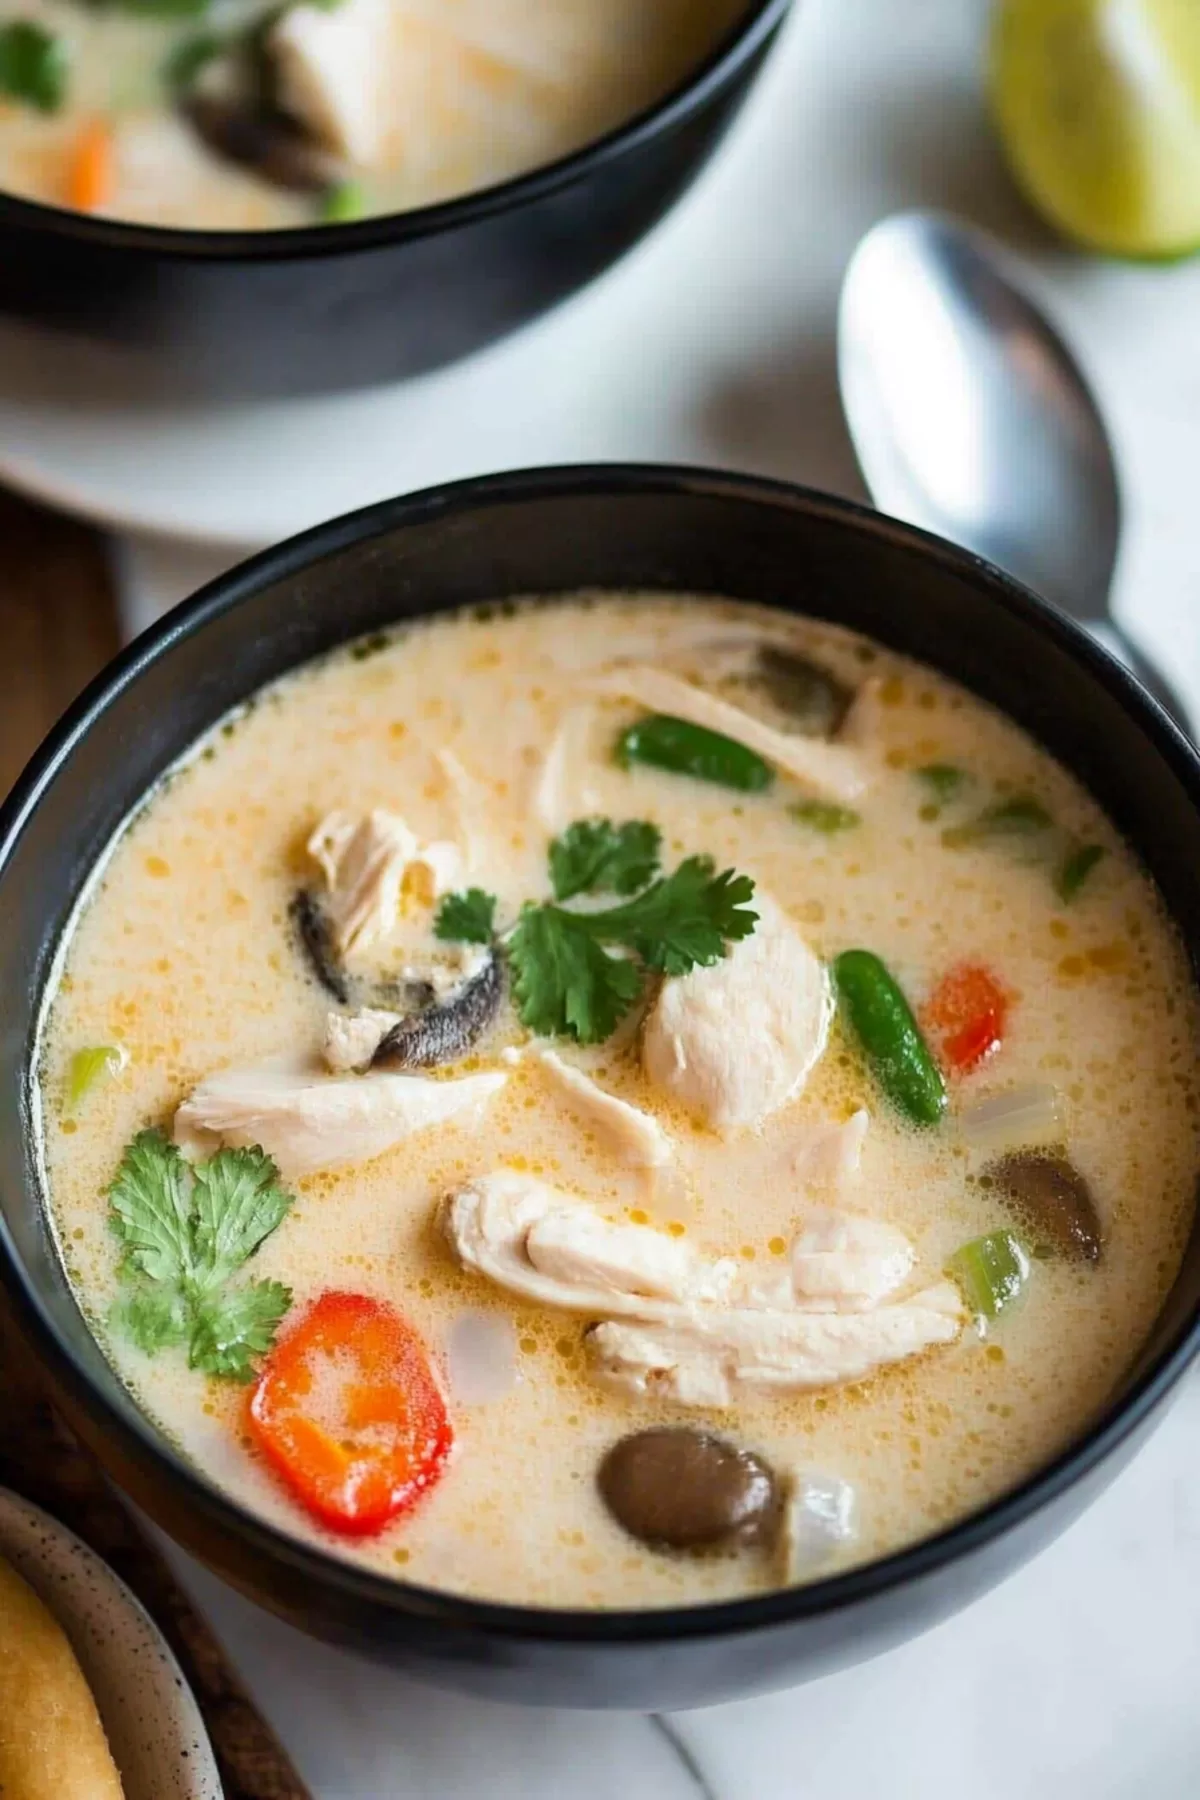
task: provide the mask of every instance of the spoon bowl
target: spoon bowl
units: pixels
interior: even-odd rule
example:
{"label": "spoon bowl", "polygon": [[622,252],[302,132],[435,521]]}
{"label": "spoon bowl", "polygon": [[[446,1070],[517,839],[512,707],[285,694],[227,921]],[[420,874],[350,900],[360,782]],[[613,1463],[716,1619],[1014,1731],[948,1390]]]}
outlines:
{"label": "spoon bowl", "polygon": [[1016,276],[1003,252],[983,235],[935,213],[913,212],[889,217],[866,234],[851,260],[842,289],[838,334],[839,379],[846,416],[864,481],[881,510],[949,538],[1006,569],[1085,626],[1130,668],[1179,723],[1185,722],[1180,702],[1111,617],[1110,595],[1121,533],[1121,492],[1109,434],[1087,381],[1068,347]]}

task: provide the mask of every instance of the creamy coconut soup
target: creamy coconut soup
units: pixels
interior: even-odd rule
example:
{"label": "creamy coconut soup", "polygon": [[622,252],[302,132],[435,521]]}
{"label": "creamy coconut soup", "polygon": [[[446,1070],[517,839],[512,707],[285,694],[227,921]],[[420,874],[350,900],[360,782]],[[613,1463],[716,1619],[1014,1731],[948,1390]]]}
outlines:
{"label": "creamy coconut soup", "polygon": [[930,671],[831,627],[716,600],[590,596],[407,625],[292,674],[200,743],[121,832],[67,941],[42,1037],[40,1103],[48,1199],[78,1299],[133,1394],[197,1467],[248,1508],[344,1557],[439,1588],[541,1605],[637,1608],[792,1584],[897,1549],[981,1506],[1061,1451],[1104,1403],[1145,1337],[1176,1272],[1192,1213],[1197,1166],[1197,1005],[1186,960],[1148,880],[1090,797],[1008,720]]}
{"label": "creamy coconut soup", "polygon": [[744,0],[373,0],[305,0],[281,6],[253,0],[15,0],[0,21],[0,189],[52,204],[126,220],[203,229],[279,228],[426,206],[494,185],[582,148],[657,101],[697,66],[744,9]]}

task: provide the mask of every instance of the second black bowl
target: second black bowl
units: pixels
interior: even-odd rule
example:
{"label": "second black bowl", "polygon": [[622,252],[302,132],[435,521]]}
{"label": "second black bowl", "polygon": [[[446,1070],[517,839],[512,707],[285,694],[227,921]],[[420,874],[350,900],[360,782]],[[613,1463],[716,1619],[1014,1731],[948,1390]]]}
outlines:
{"label": "second black bowl", "polygon": [[239,399],[323,391],[397,379],[452,361],[534,318],[602,272],[647,232],[695,178],[733,119],[789,8],[791,0],[748,0],[745,16],[708,58],[657,105],[576,154],[500,186],[434,207],[338,225],[268,232],[201,232],[127,224],[63,211],[0,193],[0,313],[135,351],[147,386],[172,396],[194,392]]}

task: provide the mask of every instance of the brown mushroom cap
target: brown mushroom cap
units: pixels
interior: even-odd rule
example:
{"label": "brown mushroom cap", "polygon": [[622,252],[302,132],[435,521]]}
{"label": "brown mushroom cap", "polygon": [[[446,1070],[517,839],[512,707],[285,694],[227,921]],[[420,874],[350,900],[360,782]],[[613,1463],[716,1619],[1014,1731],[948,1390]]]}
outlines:
{"label": "brown mushroom cap", "polygon": [[655,1548],[698,1550],[766,1540],[772,1534],[779,1511],[778,1485],[773,1471],[758,1457],[713,1434],[688,1427],[659,1427],[632,1434],[618,1441],[605,1455],[596,1476],[600,1494],[612,1516],[630,1535]]}

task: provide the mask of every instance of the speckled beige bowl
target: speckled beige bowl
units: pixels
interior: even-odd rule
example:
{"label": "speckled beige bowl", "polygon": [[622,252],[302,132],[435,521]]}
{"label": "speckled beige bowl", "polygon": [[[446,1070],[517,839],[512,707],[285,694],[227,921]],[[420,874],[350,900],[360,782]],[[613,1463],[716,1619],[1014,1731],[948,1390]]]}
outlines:
{"label": "speckled beige bowl", "polygon": [[222,1789],[213,1754],[196,1702],[167,1643],[135,1596],[82,1541],[44,1512],[6,1489],[0,1489],[0,1551],[36,1592],[66,1632],[93,1692],[128,1800],[222,1800]]}

